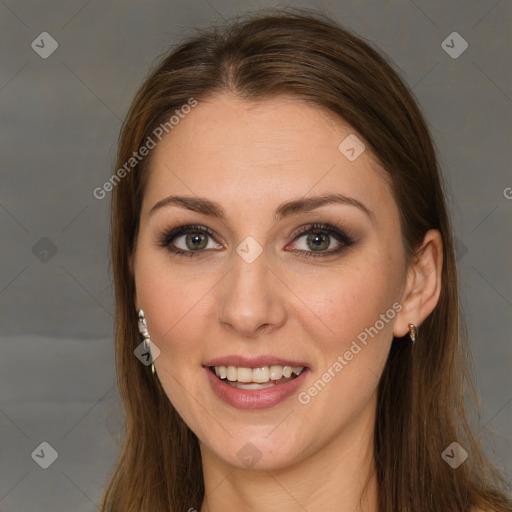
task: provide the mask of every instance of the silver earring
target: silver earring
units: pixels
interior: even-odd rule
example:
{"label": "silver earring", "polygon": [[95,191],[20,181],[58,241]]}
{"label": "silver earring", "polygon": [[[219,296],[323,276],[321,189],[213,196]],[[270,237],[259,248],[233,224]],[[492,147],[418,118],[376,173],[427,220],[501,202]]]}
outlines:
{"label": "silver earring", "polygon": [[415,325],[411,323],[409,325],[409,334],[410,338],[413,343],[416,341],[417,335],[417,329]]}
{"label": "silver earring", "polygon": [[[148,351],[151,355],[150,344],[151,340],[147,327],[146,320],[144,314],[144,312],[141,308],[138,313],[138,329],[140,333],[143,337],[144,349]],[[153,361],[151,364],[151,370],[152,374],[155,374],[155,367]]]}

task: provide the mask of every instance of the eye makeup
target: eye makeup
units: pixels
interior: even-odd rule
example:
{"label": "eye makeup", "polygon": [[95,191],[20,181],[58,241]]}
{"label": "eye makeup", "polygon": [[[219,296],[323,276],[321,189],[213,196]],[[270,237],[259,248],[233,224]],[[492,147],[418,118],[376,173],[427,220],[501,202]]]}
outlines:
{"label": "eye makeup", "polygon": [[[329,223],[309,223],[301,227],[292,234],[293,239],[292,243],[296,242],[307,235],[306,244],[312,242],[316,244],[320,240],[320,245],[327,240],[329,247],[333,239],[338,245],[335,249],[325,250],[306,250],[292,249],[290,252],[296,253],[305,258],[317,258],[326,257],[341,253],[347,248],[352,246],[355,242],[353,238],[343,230]],[[189,258],[201,256],[210,251],[203,246],[196,248],[190,248],[187,242],[194,240],[209,238],[216,240],[215,232],[206,226],[198,224],[186,224],[171,228],[164,229],[158,233],[157,238],[159,246],[164,248],[173,255],[180,257],[185,257]],[[176,246],[176,239],[184,237],[184,243],[189,249],[180,248]]]}

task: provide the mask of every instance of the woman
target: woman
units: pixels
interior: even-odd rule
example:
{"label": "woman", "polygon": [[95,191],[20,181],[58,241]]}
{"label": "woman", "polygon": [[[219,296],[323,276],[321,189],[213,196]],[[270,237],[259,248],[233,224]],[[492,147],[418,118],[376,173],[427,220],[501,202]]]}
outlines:
{"label": "woman", "polygon": [[187,41],[166,57],[137,93],[122,131],[112,189],[112,260],[116,292],[116,345],[119,385],[127,415],[124,447],[104,495],[102,511],[121,511],[332,510],[357,511],[512,511],[499,477],[472,436],[465,415],[461,388],[467,375],[465,334],[459,327],[457,279],[451,230],[433,143],[421,113],[410,92],[387,61],[364,41],[319,14],[276,11],[208,30]]}

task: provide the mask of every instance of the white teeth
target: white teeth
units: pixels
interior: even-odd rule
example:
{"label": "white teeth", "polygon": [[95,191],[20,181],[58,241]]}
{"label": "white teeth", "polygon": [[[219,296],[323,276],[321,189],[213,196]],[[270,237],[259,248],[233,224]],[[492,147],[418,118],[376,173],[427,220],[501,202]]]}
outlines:
{"label": "white teeth", "polygon": [[252,382],[252,376],[253,372],[251,368],[237,368],[237,376],[236,380],[239,382],[243,382],[245,383]]}
{"label": "white teeth", "polygon": [[273,380],[279,380],[283,375],[283,366],[274,365],[270,367],[270,379]]}
{"label": "white teeth", "polygon": [[269,381],[270,377],[270,372],[269,367],[262,367],[258,368],[254,368],[252,371],[252,382],[259,383],[265,383]]}
{"label": "white teeth", "polygon": [[[289,378],[294,374],[297,376],[301,374],[305,367],[295,367],[287,366],[273,365],[271,366],[266,366],[253,368],[228,366],[215,366],[214,369],[216,376],[222,379],[226,379],[231,382],[264,384],[273,381],[277,381],[283,378]],[[249,384],[245,386],[235,386],[244,389],[252,389]]]}
{"label": "white teeth", "polygon": [[229,381],[233,382],[237,380],[237,368],[232,366],[228,366],[227,369],[226,376]]}

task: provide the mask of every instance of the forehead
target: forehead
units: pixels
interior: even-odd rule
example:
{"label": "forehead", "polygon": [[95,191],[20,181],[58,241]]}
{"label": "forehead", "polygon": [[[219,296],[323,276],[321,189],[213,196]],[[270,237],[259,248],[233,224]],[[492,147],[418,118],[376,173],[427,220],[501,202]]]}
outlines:
{"label": "forehead", "polygon": [[235,213],[237,207],[246,209],[253,200],[268,205],[292,198],[336,192],[355,197],[365,202],[384,207],[392,198],[388,176],[371,153],[365,149],[355,160],[346,158],[362,150],[363,139],[346,123],[327,110],[295,98],[280,97],[260,102],[250,102],[228,95],[219,95],[201,102],[174,127],[153,150],[143,208],[147,211],[153,204],[169,194],[206,195],[223,204],[229,203]]}

